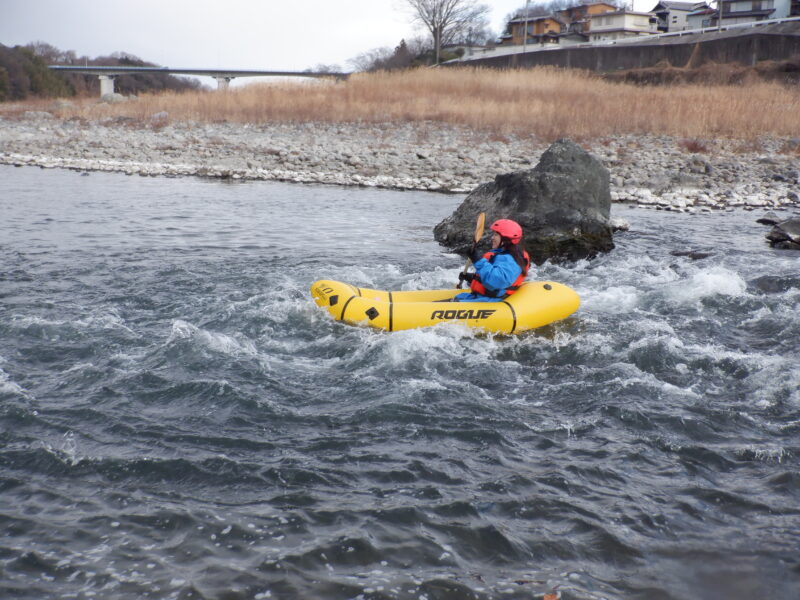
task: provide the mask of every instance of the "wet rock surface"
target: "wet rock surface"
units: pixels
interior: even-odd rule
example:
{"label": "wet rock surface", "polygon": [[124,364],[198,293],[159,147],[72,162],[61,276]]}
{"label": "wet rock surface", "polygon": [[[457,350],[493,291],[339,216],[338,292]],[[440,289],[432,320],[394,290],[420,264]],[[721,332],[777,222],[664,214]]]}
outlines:
{"label": "wet rock surface", "polygon": [[[462,253],[468,252],[472,245],[475,219],[480,212],[486,212],[487,224],[502,218],[512,218],[520,224],[525,232],[524,243],[534,262],[539,265],[546,260],[575,260],[591,257],[613,248],[608,171],[597,159],[570,140],[563,139],[554,143],[544,152],[539,163],[532,169],[497,175],[494,181],[477,187],[456,210],[453,214],[433,228],[435,239],[444,245]],[[481,249],[488,249],[491,233],[488,229],[480,245]]]}
{"label": "wet rock surface", "polygon": [[766,236],[771,246],[779,249],[794,250],[800,250],[800,217],[794,217],[775,224],[772,229]]}
{"label": "wet rock surface", "polygon": [[693,250],[676,250],[669,253],[673,256],[682,257],[686,257],[692,260],[701,260],[709,257],[714,256],[714,253],[709,251]]}

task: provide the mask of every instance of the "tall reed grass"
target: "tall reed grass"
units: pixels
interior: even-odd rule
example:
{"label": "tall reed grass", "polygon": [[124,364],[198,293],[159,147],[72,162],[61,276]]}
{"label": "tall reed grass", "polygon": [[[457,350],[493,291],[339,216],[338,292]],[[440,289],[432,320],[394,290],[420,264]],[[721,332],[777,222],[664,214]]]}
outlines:
{"label": "tall reed grass", "polygon": [[343,82],[281,83],[257,83],[223,92],[162,93],[142,95],[138,101],[113,105],[86,104],[72,110],[73,115],[96,119],[97,113],[134,117],[146,122],[155,112],[168,111],[170,120],[223,121],[260,124],[280,122],[377,123],[436,122],[504,135],[534,135],[548,141],[564,135],[585,140],[617,134],[644,134],[704,138],[752,139],[761,136],[800,137],[800,90],[783,84],[755,81],[742,86],[683,84],[663,86],[647,86],[609,82],[592,73],[543,67],[528,70],[450,69],[420,69],[411,71],[358,74]]}

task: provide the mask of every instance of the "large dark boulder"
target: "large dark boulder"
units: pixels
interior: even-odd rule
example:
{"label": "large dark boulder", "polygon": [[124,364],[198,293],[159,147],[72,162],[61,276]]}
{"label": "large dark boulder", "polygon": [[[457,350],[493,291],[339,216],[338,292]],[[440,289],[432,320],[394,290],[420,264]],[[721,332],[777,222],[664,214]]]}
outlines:
{"label": "large dark boulder", "polygon": [[473,190],[455,212],[434,228],[434,237],[441,244],[463,254],[468,253],[472,245],[477,214],[486,212],[486,232],[480,246],[488,250],[491,234],[488,227],[495,219],[508,218],[515,220],[524,228],[524,245],[537,265],[549,259],[558,261],[588,258],[613,249],[608,172],[598,160],[570,140],[561,139],[551,145],[533,169],[498,175],[493,182],[482,184]]}
{"label": "large dark boulder", "polygon": [[794,217],[776,224],[766,236],[773,248],[785,249],[800,250],[800,218]]}

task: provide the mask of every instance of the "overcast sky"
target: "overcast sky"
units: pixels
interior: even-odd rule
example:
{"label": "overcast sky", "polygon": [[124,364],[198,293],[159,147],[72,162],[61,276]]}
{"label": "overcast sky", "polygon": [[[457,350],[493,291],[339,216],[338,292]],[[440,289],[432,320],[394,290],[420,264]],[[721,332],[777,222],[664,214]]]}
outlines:
{"label": "overcast sky", "polygon": [[[394,47],[402,39],[424,33],[413,27],[405,0],[34,0],[0,0],[0,43],[9,46],[44,41],[62,50],[74,50],[78,56],[96,57],[122,51],[166,67],[283,70],[301,70],[321,64],[337,64],[350,71],[349,59],[377,47]],[[491,24],[496,33],[500,30],[506,15],[525,4],[525,0],[484,0],[491,8]]]}

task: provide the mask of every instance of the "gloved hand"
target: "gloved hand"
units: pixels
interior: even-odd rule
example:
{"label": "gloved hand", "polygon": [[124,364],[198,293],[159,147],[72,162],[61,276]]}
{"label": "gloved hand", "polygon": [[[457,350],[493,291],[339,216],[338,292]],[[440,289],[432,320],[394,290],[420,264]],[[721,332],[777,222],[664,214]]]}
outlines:
{"label": "gloved hand", "polygon": [[474,247],[473,247],[470,253],[469,257],[473,264],[477,262],[483,258],[483,254]]}
{"label": "gloved hand", "polygon": [[466,281],[467,283],[471,283],[476,275],[473,273],[468,273],[460,272],[459,275],[459,282],[461,282]]}

